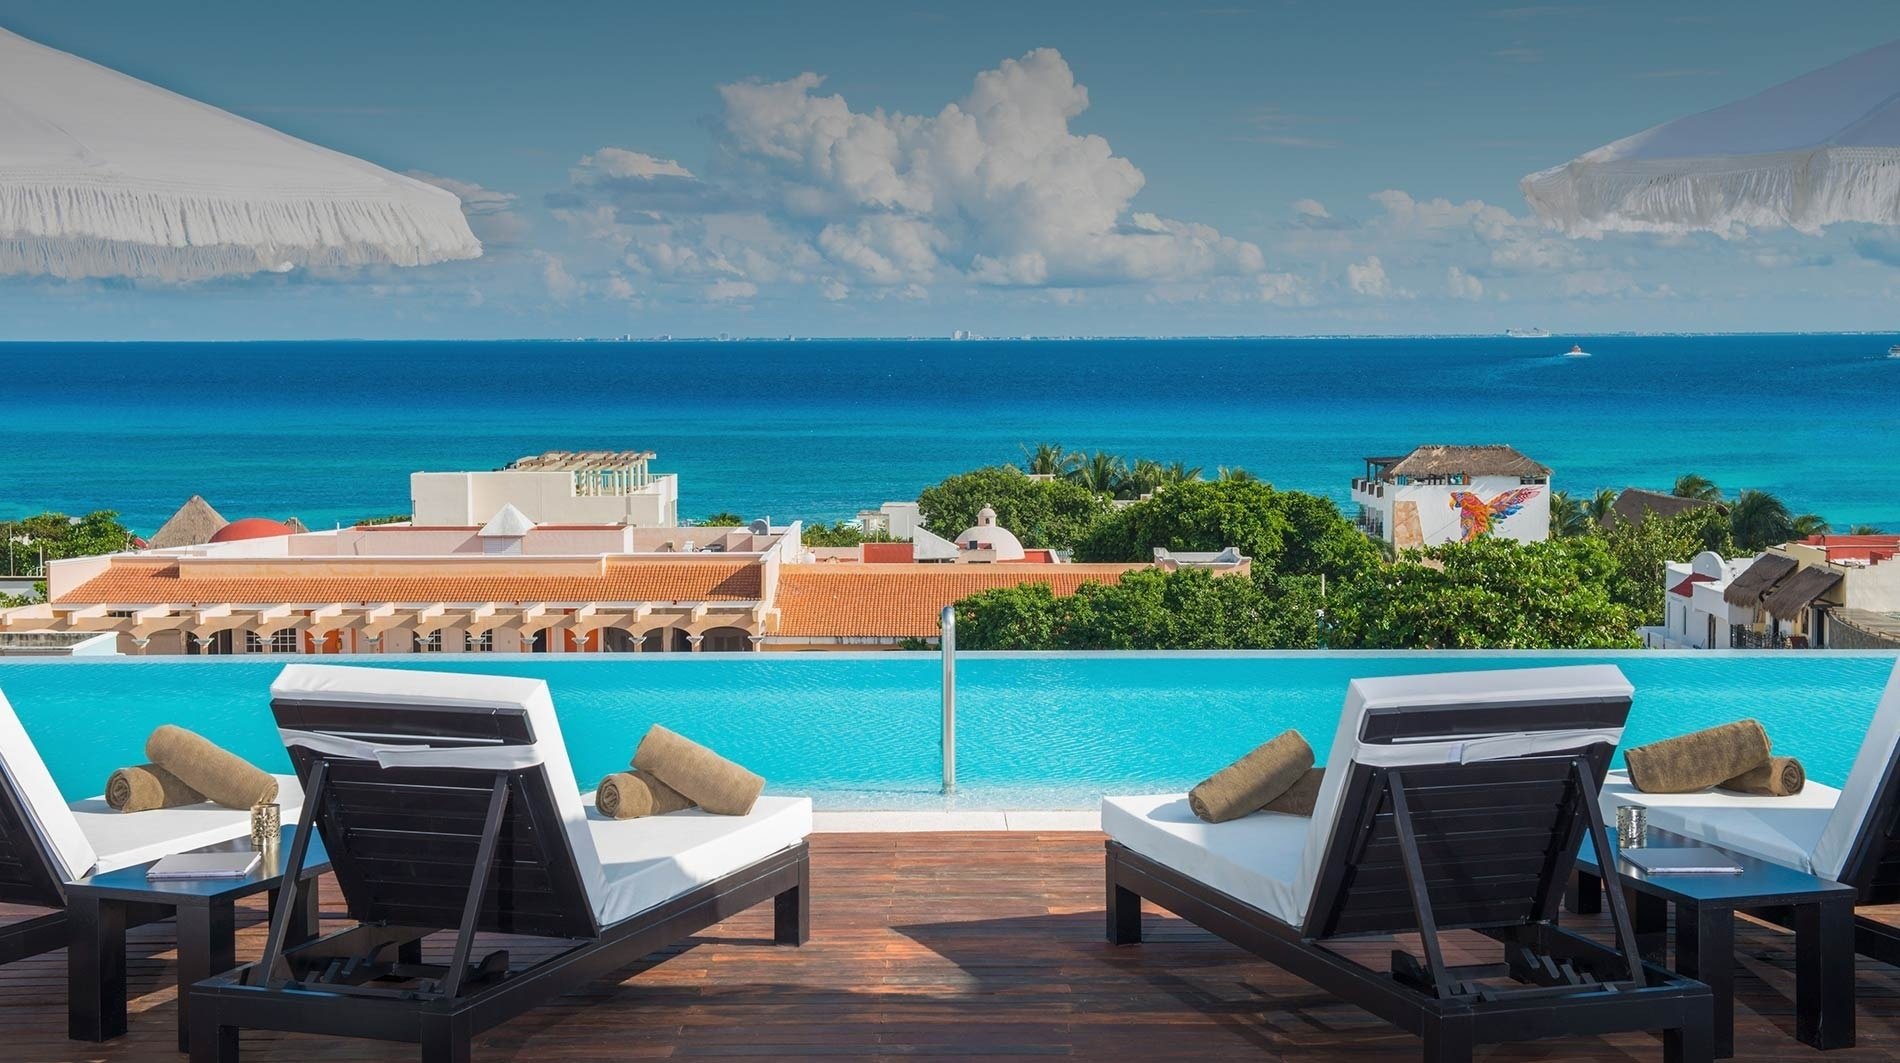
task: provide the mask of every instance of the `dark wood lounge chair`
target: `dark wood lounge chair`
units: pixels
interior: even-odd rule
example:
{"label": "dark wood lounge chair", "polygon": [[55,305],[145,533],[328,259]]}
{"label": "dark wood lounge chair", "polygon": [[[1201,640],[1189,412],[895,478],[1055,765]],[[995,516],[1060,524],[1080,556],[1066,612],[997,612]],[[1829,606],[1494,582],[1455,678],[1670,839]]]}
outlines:
{"label": "dark wood lounge chair", "polygon": [[[62,796],[44,762],[4,695],[0,695],[0,902],[54,909],[48,914],[0,926],[0,964],[66,947],[69,939],[66,886],[89,875],[132,867],[166,856],[249,836],[249,812],[205,804],[127,814],[112,811],[101,796],[69,803]],[[295,778],[279,776],[279,802],[294,811],[302,798]],[[169,918],[172,910],[154,907],[143,922]]]}
{"label": "dark wood lounge chair", "polygon": [[[1623,772],[1610,773],[1599,798],[1606,817],[1620,804],[1645,805],[1650,826],[1856,888],[1859,906],[1900,904],[1900,664],[1895,665],[1843,787],[1838,790],[1809,779],[1799,794],[1777,797],[1736,794],[1714,789],[1682,794],[1645,794],[1636,790]],[[1863,916],[1855,916],[1855,951],[1890,965],[1900,965],[1900,928]],[[1576,894],[1580,908],[1593,911],[1598,883],[1591,877]],[[1751,913],[1785,924],[1785,914],[1771,909]]]}
{"label": "dark wood lounge chair", "polygon": [[[273,925],[260,961],[193,987],[191,1004],[193,1063],[230,1063],[238,1058],[240,1029],[261,1028],[417,1043],[425,1061],[467,1061],[473,1036],[765,900],[775,903],[775,941],[796,946],[808,938],[810,802],[766,796],[748,816],[715,816],[695,810],[637,820],[605,820],[579,795],[545,683],[538,680],[293,664],[274,683],[272,706],[294,764],[311,796],[304,820],[322,837],[355,926],[289,947],[283,925]],[[563,939],[567,944],[540,961],[516,966],[504,950],[476,955],[477,933]],[[423,938],[438,932],[454,933],[447,963],[424,963]]]}
{"label": "dark wood lounge chair", "polygon": [[[1596,795],[1629,708],[1631,688],[1613,666],[1588,666],[1356,680],[1351,684],[1312,818],[1262,812],[1220,825],[1196,820],[1182,795],[1106,799],[1107,930],[1115,944],[1139,942],[1143,898],[1421,1037],[1427,1061],[1469,1061],[1475,1045],[1637,1030],[1661,1030],[1666,1061],[1710,1060],[1712,999],[1707,987],[1641,961],[1620,897],[1610,898],[1616,943],[1607,946],[1557,927],[1557,909],[1581,843],[1608,849]],[[1332,947],[1347,939],[1416,933],[1422,955],[1394,947],[1389,969],[1368,968]],[[1497,942],[1499,962],[1472,966],[1448,964],[1440,935],[1453,930],[1472,930]]]}

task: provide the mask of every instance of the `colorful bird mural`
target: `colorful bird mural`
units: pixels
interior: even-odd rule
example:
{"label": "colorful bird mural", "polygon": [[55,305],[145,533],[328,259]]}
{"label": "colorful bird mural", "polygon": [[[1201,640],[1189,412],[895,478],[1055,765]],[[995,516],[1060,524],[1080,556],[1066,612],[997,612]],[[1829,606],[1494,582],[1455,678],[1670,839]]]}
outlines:
{"label": "colorful bird mural", "polygon": [[1485,503],[1478,494],[1468,492],[1452,492],[1449,505],[1460,511],[1461,535],[1463,541],[1470,541],[1491,530],[1494,522],[1506,519],[1516,514],[1526,502],[1537,495],[1541,488],[1525,487],[1500,493]]}

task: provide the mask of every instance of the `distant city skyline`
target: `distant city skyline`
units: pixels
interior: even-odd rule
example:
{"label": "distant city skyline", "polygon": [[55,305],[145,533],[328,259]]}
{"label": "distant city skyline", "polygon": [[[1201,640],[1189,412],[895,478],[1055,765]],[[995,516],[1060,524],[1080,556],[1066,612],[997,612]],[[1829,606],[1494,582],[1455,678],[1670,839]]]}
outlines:
{"label": "distant city skyline", "polygon": [[212,0],[182,12],[114,0],[81,8],[38,0],[12,0],[0,27],[329,147],[456,191],[487,251],[481,259],[419,268],[293,273],[183,285],[0,277],[6,339],[469,338],[615,336],[1253,335],[1495,333],[1512,326],[1565,332],[1882,330],[1899,326],[1900,230],[1843,224],[1819,233],[1567,238],[1537,221],[1516,190],[1519,177],[1653,125],[1728,102],[1900,36],[1900,10],[1867,1],[1813,7],[1791,22],[1781,4],[1424,5],[1224,4],[1189,10],[1123,3],[1017,5],[829,4],[810,10],[749,3],[690,10],[590,3],[562,5],[559,16],[483,0],[442,12],[348,0],[318,9],[273,9]]}

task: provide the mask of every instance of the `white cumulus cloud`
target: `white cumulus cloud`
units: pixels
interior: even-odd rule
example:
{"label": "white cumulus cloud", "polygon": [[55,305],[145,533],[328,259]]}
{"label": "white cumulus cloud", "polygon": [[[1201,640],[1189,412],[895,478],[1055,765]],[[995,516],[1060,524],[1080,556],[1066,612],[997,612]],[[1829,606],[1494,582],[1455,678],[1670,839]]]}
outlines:
{"label": "white cumulus cloud", "polygon": [[1394,295],[1395,291],[1378,255],[1372,255],[1362,262],[1349,264],[1346,268],[1348,286],[1353,292],[1367,297],[1384,298]]}
{"label": "white cumulus cloud", "polygon": [[[711,168],[699,176],[672,160],[623,148],[603,147],[580,160],[567,191],[548,198],[555,213],[577,229],[623,247],[628,267],[667,279],[714,281],[701,290],[710,298],[731,298],[717,282],[813,284],[828,298],[881,289],[909,290],[947,283],[1004,288],[1065,288],[1130,283],[1153,285],[1263,277],[1267,269],[1260,248],[1209,226],[1134,209],[1145,176],[1101,137],[1069,128],[1091,101],[1058,51],[1042,48],[978,74],[967,96],[927,115],[856,109],[840,95],[823,93],[823,78],[810,72],[782,81],[747,81],[723,85]],[[604,209],[613,221],[603,232],[599,216]],[[1261,279],[1263,293],[1283,283]]]}
{"label": "white cumulus cloud", "polygon": [[1485,289],[1482,281],[1455,265],[1447,267],[1446,276],[1446,292],[1451,298],[1474,301],[1482,299]]}

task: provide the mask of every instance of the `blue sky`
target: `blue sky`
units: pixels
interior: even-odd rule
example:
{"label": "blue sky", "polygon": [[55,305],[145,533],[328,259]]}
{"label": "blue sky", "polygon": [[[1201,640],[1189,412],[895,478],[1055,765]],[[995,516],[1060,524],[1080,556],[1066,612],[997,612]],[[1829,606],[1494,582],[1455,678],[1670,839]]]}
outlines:
{"label": "blue sky", "polygon": [[417,269],[268,277],[177,286],[0,279],[0,313],[12,338],[483,337],[605,335],[1179,334],[1488,332],[1533,324],[1561,331],[1883,329],[1900,290],[1900,233],[1840,225],[1821,235],[1564,238],[1535,221],[1516,190],[1519,177],[1650,125],[1724,103],[1900,35],[1900,9],[1888,2],[1679,4],[1341,3],[739,3],[702,5],[333,2],[322,5],[0,1],[0,26],[389,168],[426,174],[463,194],[489,252],[480,260]]}

